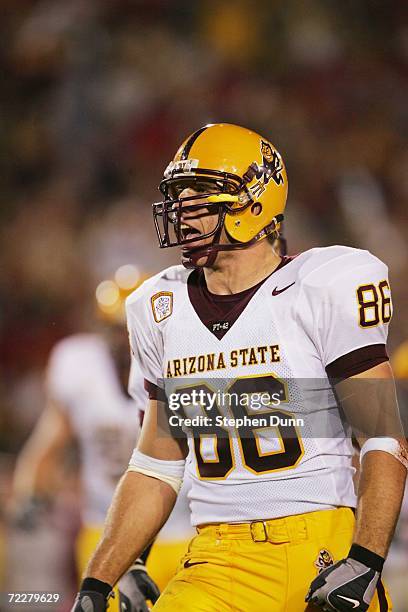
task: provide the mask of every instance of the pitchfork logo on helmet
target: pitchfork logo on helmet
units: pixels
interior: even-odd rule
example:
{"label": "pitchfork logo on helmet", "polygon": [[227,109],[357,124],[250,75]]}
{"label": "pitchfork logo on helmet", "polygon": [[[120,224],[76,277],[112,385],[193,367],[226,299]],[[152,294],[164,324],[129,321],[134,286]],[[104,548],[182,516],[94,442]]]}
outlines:
{"label": "pitchfork logo on helmet", "polygon": [[284,181],[282,174],[283,167],[281,158],[277,151],[273,149],[269,143],[261,139],[262,166],[254,164],[254,170],[256,166],[255,176],[258,180],[254,185],[250,187],[250,191],[255,198],[259,198],[265,190],[268,183],[271,179],[275,181],[276,185],[281,185]]}
{"label": "pitchfork logo on helmet", "polygon": [[268,171],[264,173],[264,181],[266,185],[271,177],[275,182],[278,185],[282,184],[284,179],[281,172],[283,171],[282,161],[277,151],[272,149],[271,145],[269,143],[262,140],[261,143],[261,151],[263,158],[263,166]]}
{"label": "pitchfork logo on helmet", "polygon": [[[188,267],[198,265],[198,261],[205,261],[204,265],[212,265],[218,252],[247,248],[270,235],[278,235],[287,197],[287,180],[285,167],[279,152],[267,139],[245,128],[229,124],[211,124],[203,127],[192,134],[182,143],[173,159],[167,167],[159,187],[164,197],[163,201],[153,204],[153,215],[160,246],[166,248],[179,245],[183,246],[184,264]],[[214,228],[204,234],[189,236],[183,232],[182,213],[188,213],[190,219],[203,214],[204,208],[207,215],[217,215],[217,222]],[[186,188],[194,190],[198,195],[182,195]],[[219,242],[224,229],[226,237]],[[194,241],[194,247],[187,247]]]}

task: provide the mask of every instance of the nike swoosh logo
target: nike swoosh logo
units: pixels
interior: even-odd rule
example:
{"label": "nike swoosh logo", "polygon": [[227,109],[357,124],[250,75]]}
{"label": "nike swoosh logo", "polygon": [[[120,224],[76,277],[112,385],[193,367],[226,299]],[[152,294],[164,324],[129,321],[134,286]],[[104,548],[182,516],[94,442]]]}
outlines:
{"label": "nike swoosh logo", "polygon": [[272,294],[274,296],[276,296],[287,290],[289,288],[294,285],[296,281],[294,281],[294,282],[285,287],[281,289],[279,289],[276,287],[273,289]]}
{"label": "nike swoosh logo", "polygon": [[205,561],[199,562],[190,562],[188,559],[184,564],[184,568],[189,568],[196,565],[200,564],[204,564],[209,563]]}
{"label": "nike swoosh logo", "polygon": [[356,607],[360,606],[360,602],[357,600],[349,598],[344,596],[338,595],[336,595],[337,597],[342,599],[353,604],[353,608],[358,608]]}

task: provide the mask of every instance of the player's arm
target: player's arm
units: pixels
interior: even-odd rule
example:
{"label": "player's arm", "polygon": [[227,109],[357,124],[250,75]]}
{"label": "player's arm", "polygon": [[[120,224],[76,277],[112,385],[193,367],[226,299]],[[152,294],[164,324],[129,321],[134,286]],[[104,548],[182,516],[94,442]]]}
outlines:
{"label": "player's arm", "polygon": [[320,274],[315,276],[309,287],[308,299],[316,332],[314,336],[319,347],[326,372],[333,385],[346,420],[361,447],[360,458],[361,466],[356,515],[356,525],[351,548],[346,558],[320,573],[312,583],[306,599],[323,607],[341,611],[352,608],[359,612],[367,611],[374,595],[393,534],[400,508],[406,476],[406,443],[402,429],[392,374],[386,350],[387,331],[392,312],[392,306],[387,267],[378,259],[364,251],[343,250],[337,264],[320,269]]}
{"label": "player's arm", "polygon": [[[187,446],[184,441],[173,439],[169,434],[158,429],[158,410],[163,405],[157,401],[154,389],[159,389],[155,384],[163,377],[163,341],[161,329],[153,318],[151,310],[151,300],[148,294],[150,285],[148,281],[129,297],[126,304],[127,318],[132,360],[128,392],[137,400],[144,381],[153,387],[149,391],[150,403],[144,419],[140,439],[131,459],[128,470],[119,483],[108,514],[102,539],[89,563],[72,612],[80,612],[90,607],[87,598],[91,600],[93,612],[104,612],[107,607],[107,600],[115,584],[132,563],[153,540],[169,516],[182,483]],[[131,601],[123,603],[132,611],[147,610],[145,602],[139,600],[135,607]],[[129,572],[120,581],[119,589],[121,594],[121,586]]]}
{"label": "player's arm", "polygon": [[[112,588],[123,574],[155,537],[169,516],[176,500],[178,490],[181,484],[187,450],[184,440],[176,440],[159,430],[157,424],[157,400],[150,400],[150,404],[145,416],[137,451],[133,455],[129,469],[122,478],[116,490],[106,521],[103,536],[86,570],[77,607],[73,610],[80,610],[80,599],[88,592],[98,599],[94,593],[100,594],[98,605],[106,605],[106,600]],[[97,609],[104,610],[104,606]]]}
{"label": "player's arm", "polygon": [[[353,381],[344,381],[338,385],[345,388],[341,391],[345,396],[350,391],[350,399],[342,401],[344,405],[354,403],[346,409],[352,421],[356,409],[359,416],[359,424],[358,440],[363,452],[360,468],[361,472],[358,489],[358,501],[354,539],[354,543],[367,549],[385,559],[387,555],[401,508],[407,474],[406,462],[408,455],[406,440],[404,439],[394,387],[392,370],[389,362],[385,362],[354,377]],[[361,416],[365,412],[367,416],[367,424],[361,423]],[[384,451],[375,448],[385,444]],[[371,415],[367,414],[367,403]],[[378,434],[378,439],[372,434]],[[357,396],[361,394],[361,401]],[[395,453],[393,448],[395,440]],[[381,440],[379,444],[376,440]]]}
{"label": "player's arm", "polygon": [[348,610],[351,604],[358,612],[367,610],[372,599],[385,562],[401,508],[407,474],[408,458],[408,447],[402,428],[390,362],[386,361],[376,366],[338,383],[336,389],[345,416],[361,446],[356,522],[352,545],[347,558],[321,573],[312,583],[307,600],[324,606],[328,601],[335,610]]}
{"label": "player's arm", "polygon": [[12,502],[13,510],[18,511],[28,500],[49,498],[57,486],[59,471],[61,467],[62,451],[73,441],[74,436],[69,419],[65,411],[57,402],[49,400],[34,429],[18,457],[14,473],[12,487]]}

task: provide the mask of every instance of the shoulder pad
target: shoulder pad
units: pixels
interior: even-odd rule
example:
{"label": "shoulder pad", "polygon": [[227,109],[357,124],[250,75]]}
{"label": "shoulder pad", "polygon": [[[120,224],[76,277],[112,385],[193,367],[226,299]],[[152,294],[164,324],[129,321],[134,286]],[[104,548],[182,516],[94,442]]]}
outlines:
{"label": "shoulder pad", "polygon": [[368,251],[349,247],[336,245],[336,246],[317,248],[311,249],[303,254],[302,260],[302,264],[299,269],[299,276],[301,281],[308,285],[318,286],[329,285],[336,277],[347,273],[348,270],[354,270],[360,267],[370,265],[376,265],[387,270],[386,265],[379,259]]}

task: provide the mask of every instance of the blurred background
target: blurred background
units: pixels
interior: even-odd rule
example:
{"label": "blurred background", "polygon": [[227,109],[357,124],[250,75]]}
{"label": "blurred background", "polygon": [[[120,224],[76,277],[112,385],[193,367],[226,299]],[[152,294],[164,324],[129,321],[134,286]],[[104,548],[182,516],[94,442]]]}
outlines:
{"label": "blurred background", "polygon": [[[395,311],[390,337],[391,356],[408,336],[408,139],[408,3],[404,0],[306,0],[299,2],[285,0],[187,0],[18,0],[1,0],[0,62],[2,78],[0,129],[0,334],[0,583],[4,591],[10,589],[10,559],[19,566],[19,554],[27,557],[27,548],[10,545],[6,517],[12,471],[17,455],[44,407],[44,371],[50,350],[58,340],[71,333],[95,328],[94,290],[97,284],[125,263],[134,263],[147,275],[178,261],[177,252],[158,249],[151,217],[151,203],[159,199],[157,189],[162,172],[185,136],[207,122],[239,123],[269,137],[283,155],[288,168],[289,194],[285,231],[291,254],[312,247],[341,243],[368,249],[389,264]],[[30,555],[46,549],[54,563],[38,570],[37,587],[68,592],[75,588],[69,561],[69,544],[75,531],[76,483],[74,464],[58,499],[59,509],[41,542],[34,539]],[[395,583],[396,612],[408,611],[408,590],[401,576],[407,572],[408,526],[402,518],[389,563],[389,583]],[[24,589],[28,576],[15,570],[13,588]],[[408,377],[408,350],[399,356],[400,371]]]}

